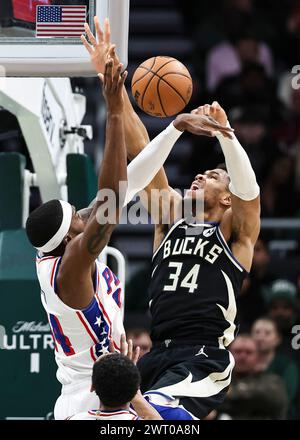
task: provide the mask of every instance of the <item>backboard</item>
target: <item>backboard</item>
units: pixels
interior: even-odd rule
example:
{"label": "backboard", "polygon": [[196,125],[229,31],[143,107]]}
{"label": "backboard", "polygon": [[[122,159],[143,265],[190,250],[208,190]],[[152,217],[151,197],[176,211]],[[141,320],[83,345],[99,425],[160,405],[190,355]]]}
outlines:
{"label": "backboard", "polygon": [[118,55],[122,63],[127,66],[129,19],[129,0],[2,0],[0,8],[0,57],[1,75],[11,76],[46,77],[58,77],[89,76],[94,74],[88,55],[80,40],[80,34],[84,32],[83,24],[86,20],[94,31],[93,20],[94,15],[98,16],[103,27],[105,17],[109,17],[111,25],[111,41],[117,45]]}

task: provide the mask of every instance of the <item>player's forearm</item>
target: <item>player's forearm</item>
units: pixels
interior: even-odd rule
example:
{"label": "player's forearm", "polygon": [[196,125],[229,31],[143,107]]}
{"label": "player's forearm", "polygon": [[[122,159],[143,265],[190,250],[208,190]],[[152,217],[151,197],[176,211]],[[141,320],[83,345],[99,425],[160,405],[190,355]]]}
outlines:
{"label": "player's forearm", "polygon": [[139,391],[134,398],[131,402],[131,403],[139,417],[144,420],[162,420],[162,418],[158,412],[150,405],[142,395]]}
{"label": "player's forearm", "polygon": [[[123,204],[123,200],[125,196],[120,189],[119,182],[127,182],[127,162],[122,113],[118,114],[110,114],[109,111],[107,116],[106,139],[103,158],[99,175],[99,190],[96,201],[93,206],[93,211],[90,216],[83,234],[76,250],[76,254],[81,256],[78,271],[87,270],[108,243],[110,236],[115,226],[118,222],[120,213],[120,208]],[[115,198],[111,199],[107,190],[109,190],[114,194]]]}
{"label": "player's forearm", "polygon": [[[128,187],[125,204],[129,202],[136,194],[148,186],[152,182],[151,186],[154,187],[153,183],[153,179],[159,180],[162,177],[156,175],[162,168],[174,145],[182,133],[171,123],[167,128],[160,133],[157,137],[147,144],[143,150],[138,154],[128,167]],[[156,187],[161,189],[161,186]],[[167,187],[167,180],[165,184]],[[161,183],[161,181],[156,183]]]}
{"label": "player's forearm", "polygon": [[[163,166],[172,148],[182,132],[176,129],[172,122],[169,126],[154,139],[146,145],[144,149],[134,158],[127,168],[127,174],[128,180],[126,197],[124,202],[124,206],[130,202],[136,194],[146,188],[148,192],[153,188],[168,188],[168,184],[167,180],[164,176]],[[89,216],[88,207],[83,213],[83,215]],[[103,188],[100,181],[99,187]],[[91,205],[95,205],[93,201]],[[105,159],[103,161],[105,165]]]}
{"label": "player's forearm", "polygon": [[148,133],[143,123],[134,110],[131,103],[125,87],[124,86],[123,92],[124,102],[125,106],[123,116],[124,114],[124,121],[125,139],[127,151],[127,155],[130,161],[139,154],[142,150],[150,141]]}
{"label": "player's forearm", "polygon": [[[117,140],[111,139],[107,139],[107,148],[105,148],[104,156],[102,164],[102,172],[107,173],[105,174],[111,174],[110,178],[111,177],[116,177],[118,173],[109,173],[109,162],[108,165],[108,173],[105,168],[104,171],[105,161],[107,166],[107,160],[110,161],[116,156],[116,160],[120,156],[113,150],[117,144]],[[85,224],[89,221],[90,217],[93,212],[95,205],[98,202],[96,197],[87,208],[81,209],[78,213]],[[120,127],[121,133],[119,132],[123,146],[122,148],[121,161],[124,161],[124,154],[126,155],[125,149],[124,132],[124,125],[123,127],[123,136],[122,133],[122,127]],[[121,172],[123,180],[126,181],[127,179],[127,171],[125,174],[123,168]],[[109,121],[107,123],[108,136],[111,131]],[[100,175],[103,180],[104,175],[101,176],[101,170],[99,176],[99,187],[101,190]],[[119,191],[118,178],[113,184],[118,186],[117,191]],[[116,135],[118,134],[118,130],[112,134]],[[114,167],[115,162],[111,165],[111,169],[113,165]],[[124,164],[121,163],[121,168]],[[127,163],[125,157],[125,164]],[[110,155],[110,150],[112,152]]]}
{"label": "player's forearm", "polygon": [[106,133],[106,139],[104,151],[104,155],[101,166],[98,183],[98,190],[108,189],[112,190],[118,199],[121,195],[119,189],[120,189],[119,182],[127,182],[127,160],[125,144],[125,139],[123,119],[122,113],[120,114],[108,114],[107,116]]}
{"label": "player's forearm", "polygon": [[230,183],[229,188],[232,193],[241,199],[247,201],[254,200],[259,194],[260,190],[256,180],[256,177],[248,156],[246,152],[241,145],[235,135],[232,135],[232,139],[226,138],[221,134],[217,134],[217,137],[220,143],[225,159],[227,170],[230,177]]}

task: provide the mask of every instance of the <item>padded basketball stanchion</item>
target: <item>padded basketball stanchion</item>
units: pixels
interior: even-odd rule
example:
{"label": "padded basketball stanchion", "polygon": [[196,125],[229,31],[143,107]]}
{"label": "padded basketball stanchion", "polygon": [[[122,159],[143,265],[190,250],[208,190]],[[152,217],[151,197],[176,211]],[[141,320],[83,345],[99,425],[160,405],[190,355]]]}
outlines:
{"label": "padded basketball stanchion", "polygon": [[94,198],[97,193],[97,178],[90,158],[85,154],[67,154],[67,177],[68,199],[69,203],[73,204],[78,209],[86,208]]}
{"label": "padded basketball stanchion", "polygon": [[0,153],[0,230],[9,230],[22,228],[23,214],[23,182],[26,163],[25,157],[23,155],[16,153]]}
{"label": "padded basketball stanchion", "polygon": [[35,271],[35,251],[28,241],[25,231],[22,227],[23,219],[25,157],[17,153],[0,153],[0,297],[1,301],[0,318],[0,347],[1,359],[0,378],[1,384],[0,419],[29,418],[39,419],[49,418],[53,410],[53,403],[59,394],[59,384],[55,377],[56,368],[53,359],[53,343],[50,328],[40,302],[40,290]]}

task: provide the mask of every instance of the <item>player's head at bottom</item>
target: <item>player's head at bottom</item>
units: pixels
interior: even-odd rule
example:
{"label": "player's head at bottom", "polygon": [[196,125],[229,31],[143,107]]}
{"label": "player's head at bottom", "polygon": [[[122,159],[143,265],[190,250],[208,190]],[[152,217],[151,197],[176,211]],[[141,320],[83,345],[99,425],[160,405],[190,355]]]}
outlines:
{"label": "player's head at bottom", "polygon": [[141,379],[140,374],[135,364],[127,356],[117,353],[109,353],[101,356],[95,363],[93,367],[91,391],[95,391],[100,400],[102,406],[108,409],[118,409],[131,401],[139,390]]}

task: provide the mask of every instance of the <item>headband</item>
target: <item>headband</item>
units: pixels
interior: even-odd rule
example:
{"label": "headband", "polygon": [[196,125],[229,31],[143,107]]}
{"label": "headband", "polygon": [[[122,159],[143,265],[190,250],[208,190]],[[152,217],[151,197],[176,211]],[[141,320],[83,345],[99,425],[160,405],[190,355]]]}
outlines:
{"label": "headband", "polygon": [[52,251],[58,247],[61,243],[68,232],[70,228],[72,218],[72,214],[73,212],[71,204],[67,202],[60,200],[58,201],[60,202],[62,209],[63,213],[63,217],[61,225],[57,232],[55,234],[44,246],[40,247],[36,247],[36,249],[44,253],[48,253]]}

